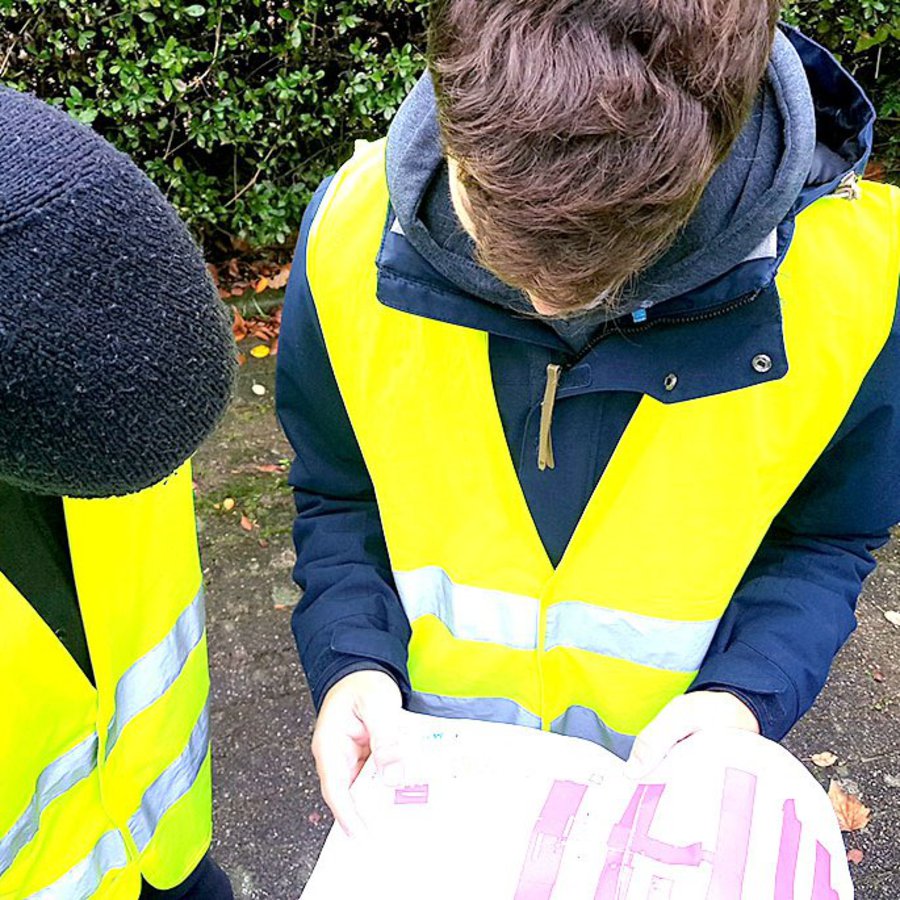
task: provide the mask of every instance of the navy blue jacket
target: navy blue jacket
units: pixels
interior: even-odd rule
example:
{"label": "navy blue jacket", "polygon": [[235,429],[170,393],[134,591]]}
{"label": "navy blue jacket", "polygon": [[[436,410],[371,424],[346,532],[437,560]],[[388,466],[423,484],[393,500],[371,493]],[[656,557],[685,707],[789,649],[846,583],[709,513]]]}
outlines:
{"label": "navy blue jacket", "polygon": [[[507,441],[530,510],[552,562],[558,560],[643,393],[671,404],[783,377],[788,370],[774,275],[790,244],[796,212],[835,189],[849,169],[862,173],[872,142],[873,109],[855,83],[817,44],[802,42],[798,48],[812,83],[819,135],[848,162],[846,170],[813,172],[791,213],[778,229],[778,257],[744,262],[707,286],[647,310],[646,321],[619,321],[601,330],[577,358],[548,325],[461,293],[416,252],[397,228],[389,209],[378,261],[378,301],[396,310],[488,331],[493,384]],[[833,440],[774,522],[731,601],[691,690],[724,688],[740,697],[755,711],[765,735],[779,740],[811,705],[825,681],[834,656],[855,626],[854,608],[865,576],[875,567],[871,552],[887,540],[889,527],[900,519],[900,428],[895,399],[900,393],[900,333],[897,324]],[[407,651],[410,629],[393,582],[373,487],[332,374],[304,268],[308,231],[328,182],[306,211],[285,303],[277,375],[277,404],[280,421],[297,454],[290,476],[297,508],[294,536],[298,556],[294,578],[305,591],[292,619],[295,635],[316,706],[337,678],[364,667],[389,671],[408,694]],[[538,421],[548,363],[568,365],[560,384],[552,428],[557,468],[538,471]],[[768,372],[758,373],[750,362],[762,352],[775,362]],[[674,391],[663,388],[668,374],[678,375]]]}

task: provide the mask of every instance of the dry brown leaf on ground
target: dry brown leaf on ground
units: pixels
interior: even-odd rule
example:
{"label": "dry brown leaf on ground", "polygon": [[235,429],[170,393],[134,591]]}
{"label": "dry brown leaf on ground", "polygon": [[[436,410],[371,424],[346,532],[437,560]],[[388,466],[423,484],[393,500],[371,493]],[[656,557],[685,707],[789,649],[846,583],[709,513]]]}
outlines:
{"label": "dry brown leaf on ground", "polygon": [[254,523],[245,515],[242,515],[240,522],[240,527],[244,530],[248,532],[252,531],[254,527]]}
{"label": "dry brown leaf on ground", "polygon": [[811,760],[816,767],[827,768],[833,765],[837,760],[837,756],[830,752],[824,751],[811,756]]}
{"label": "dry brown leaf on ground", "polygon": [[863,851],[856,848],[847,851],[847,858],[848,862],[858,865],[863,861],[864,855]]}
{"label": "dry brown leaf on ground", "polygon": [[837,780],[832,779],[829,786],[828,795],[836,814],[841,831],[852,832],[860,830],[868,824],[870,817],[871,811],[863,805],[859,798],[845,791]]}
{"label": "dry brown leaf on ground", "polygon": [[887,170],[886,166],[883,162],[879,161],[870,160],[867,165],[864,177],[867,179],[877,181],[885,181],[887,177]]}
{"label": "dry brown leaf on ground", "polygon": [[291,270],[291,264],[287,263],[279,268],[279,269],[269,280],[269,286],[274,289],[279,289],[286,286]]}
{"label": "dry brown leaf on ground", "polygon": [[247,336],[249,329],[247,323],[241,313],[236,307],[232,307],[233,317],[233,322],[232,329],[235,340],[239,342]]}

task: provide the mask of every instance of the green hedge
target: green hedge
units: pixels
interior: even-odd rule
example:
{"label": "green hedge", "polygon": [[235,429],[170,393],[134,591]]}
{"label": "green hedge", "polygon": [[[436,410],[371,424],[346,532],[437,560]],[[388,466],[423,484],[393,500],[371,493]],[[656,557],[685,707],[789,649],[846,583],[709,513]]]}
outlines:
{"label": "green hedge", "polygon": [[[72,115],[92,125],[145,167],[215,254],[217,245],[268,246],[289,243],[311,190],[357,138],[380,134],[422,67],[423,0],[145,0],[0,0],[0,80],[64,106]],[[900,0],[795,2],[789,16],[841,54],[876,97],[886,124],[880,134],[882,156],[894,155],[900,146],[896,123],[900,120]]]}

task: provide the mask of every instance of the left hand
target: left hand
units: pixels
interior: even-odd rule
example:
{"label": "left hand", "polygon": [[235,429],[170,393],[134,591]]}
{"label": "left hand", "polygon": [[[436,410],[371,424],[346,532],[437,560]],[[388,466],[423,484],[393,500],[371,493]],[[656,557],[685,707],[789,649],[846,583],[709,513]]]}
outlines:
{"label": "left hand", "polygon": [[701,730],[736,728],[760,734],[759,721],[746,704],[733,694],[723,691],[699,691],[679,696],[670,701],[650,723],[638,734],[624,771],[627,776],[639,781],[659,764],[677,743]]}

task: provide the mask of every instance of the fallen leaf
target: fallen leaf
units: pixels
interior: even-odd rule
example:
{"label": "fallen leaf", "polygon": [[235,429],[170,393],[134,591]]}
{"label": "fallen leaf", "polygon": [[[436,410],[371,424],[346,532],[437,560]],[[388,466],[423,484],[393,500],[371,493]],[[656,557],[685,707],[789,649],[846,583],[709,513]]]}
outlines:
{"label": "fallen leaf", "polygon": [[244,530],[249,532],[253,530],[255,524],[244,514],[242,514],[240,522],[240,527]]}
{"label": "fallen leaf", "polygon": [[237,359],[238,365],[241,366],[246,363],[247,359],[246,355],[242,353],[237,353]]}
{"label": "fallen leaf", "polygon": [[811,755],[811,760],[816,767],[827,768],[833,765],[837,760],[837,756],[831,752],[826,751]]}
{"label": "fallen leaf", "polygon": [[877,668],[872,673],[873,680],[877,683],[883,683],[885,679],[883,672]]}
{"label": "fallen leaf", "polygon": [[865,172],[865,178],[876,181],[886,181],[887,172],[886,165],[879,161],[870,161],[867,166]]}
{"label": "fallen leaf", "polygon": [[226,497],[222,502],[222,508],[226,511],[231,511],[235,506],[235,500],[230,497]]}
{"label": "fallen leaf", "polygon": [[257,294],[261,293],[269,287],[270,283],[268,278],[262,276],[257,282],[254,289]]}
{"label": "fallen leaf", "polygon": [[893,625],[900,628],[900,612],[893,610],[888,610],[884,612],[884,617]]}
{"label": "fallen leaf", "polygon": [[258,396],[263,396],[266,394],[266,390],[265,386],[258,383],[254,383],[251,388],[253,393]]}
{"label": "fallen leaf", "polygon": [[248,327],[246,322],[239,310],[235,307],[233,307],[233,321],[232,330],[236,341],[239,342],[247,336],[248,332]]}
{"label": "fallen leaf", "polygon": [[270,278],[270,286],[274,289],[279,289],[286,286],[291,270],[291,264],[289,263],[279,268],[277,273]]}
{"label": "fallen leaf", "polygon": [[263,344],[262,345],[258,345],[252,348],[250,352],[254,358],[261,359],[270,355],[270,348]]}
{"label": "fallen leaf", "polygon": [[836,814],[839,826],[842,831],[852,832],[860,830],[868,824],[871,811],[863,805],[859,798],[845,791],[837,780],[832,779],[829,786],[828,795]]}
{"label": "fallen leaf", "polygon": [[269,544],[269,541],[265,539],[259,539],[258,543],[261,548],[264,549],[268,548]]}
{"label": "fallen leaf", "polygon": [[863,851],[855,848],[847,851],[847,858],[848,862],[858,865],[863,861],[864,856]]}
{"label": "fallen leaf", "polygon": [[267,324],[256,319],[249,323],[249,332],[260,340],[267,341],[275,336],[276,332],[272,327]]}
{"label": "fallen leaf", "polygon": [[264,473],[282,473],[284,470],[282,466],[275,464],[261,464],[253,467],[256,471]]}

